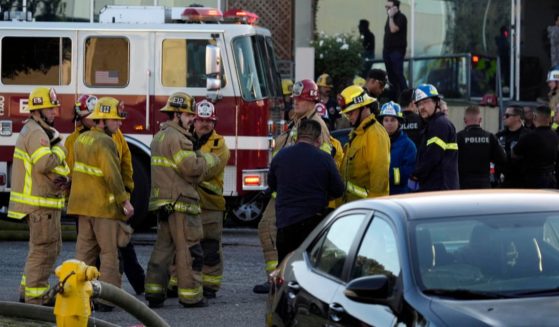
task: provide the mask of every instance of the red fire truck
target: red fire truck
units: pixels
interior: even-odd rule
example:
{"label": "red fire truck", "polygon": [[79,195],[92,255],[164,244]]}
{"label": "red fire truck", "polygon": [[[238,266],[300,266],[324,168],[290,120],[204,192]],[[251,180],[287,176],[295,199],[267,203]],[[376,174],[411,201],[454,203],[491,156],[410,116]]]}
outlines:
{"label": "red fire truck", "polygon": [[172,92],[184,91],[196,97],[197,102],[207,98],[214,103],[218,119],[216,130],[224,136],[232,155],[225,169],[224,194],[228,200],[230,217],[242,222],[252,222],[260,216],[265,200],[256,193],[266,188],[266,170],[270,159],[271,133],[283,107],[281,84],[269,30],[253,25],[256,15],[239,10],[227,11],[223,16],[219,10],[209,8],[117,7],[106,7],[101,14],[99,23],[0,22],[0,200],[0,208],[5,212],[9,197],[11,164],[15,142],[24,120],[28,117],[27,98],[30,91],[39,84],[56,89],[62,104],[55,128],[67,135],[73,131],[73,105],[79,95],[111,96],[124,101],[128,117],[122,128],[133,154],[134,178],[136,186],[132,199],[141,219],[146,215],[150,184],[150,143],[165,116],[158,112]]}

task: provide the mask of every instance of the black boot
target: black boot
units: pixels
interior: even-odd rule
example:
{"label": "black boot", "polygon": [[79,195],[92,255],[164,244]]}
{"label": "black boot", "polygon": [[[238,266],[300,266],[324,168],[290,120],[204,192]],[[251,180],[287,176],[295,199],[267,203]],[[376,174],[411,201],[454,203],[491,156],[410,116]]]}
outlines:
{"label": "black boot", "polygon": [[261,294],[268,294],[270,289],[270,284],[269,282],[265,282],[261,284],[259,284],[254,286],[253,291],[254,293]]}
{"label": "black boot", "polygon": [[216,296],[217,291],[207,288],[203,288],[203,296],[208,299],[212,299],[217,297]]}

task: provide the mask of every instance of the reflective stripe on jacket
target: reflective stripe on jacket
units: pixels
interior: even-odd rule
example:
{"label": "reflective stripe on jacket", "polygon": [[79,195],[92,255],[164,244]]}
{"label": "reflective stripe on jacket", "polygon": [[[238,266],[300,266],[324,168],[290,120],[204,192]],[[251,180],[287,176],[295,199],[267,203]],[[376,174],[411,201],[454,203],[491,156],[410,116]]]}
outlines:
{"label": "reflective stripe on jacket", "polygon": [[74,144],[74,163],[72,177],[73,181],[71,187],[67,212],[70,214],[88,216],[98,218],[119,219],[124,220],[125,216],[122,210],[122,203],[130,198],[129,194],[126,192],[120,171],[120,160],[115,142],[104,131],[94,127],[90,131],[82,133],[76,140]]}
{"label": "reflective stripe on jacket", "polygon": [[8,217],[16,219],[22,219],[28,214],[35,211],[40,207],[54,209],[62,209],[64,205],[63,193],[53,182],[57,175],[67,176],[65,161],[67,153],[63,146],[57,145],[51,147],[49,137],[38,122],[31,118],[26,121],[16,141],[12,170],[10,199],[8,213]]}
{"label": "reflective stripe on jacket", "polygon": [[275,142],[275,146],[273,150],[273,156],[279,151],[283,148],[292,145],[296,143],[297,137],[297,129],[302,121],[306,119],[311,119],[317,121],[321,126],[321,144],[320,149],[328,153],[332,153],[332,145],[330,142],[330,134],[327,126],[324,121],[316,111],[317,110],[313,110],[300,118],[295,118],[292,123],[292,127],[286,132],[281,134],[276,138]]}
{"label": "reflective stripe on jacket", "polygon": [[341,170],[346,186],[346,192],[344,196],[344,203],[364,198],[371,198],[388,195],[389,191],[390,142],[389,136],[383,126],[376,121],[374,114],[372,114],[360,123],[361,124],[351,132],[348,146],[345,152]]}
{"label": "reflective stripe on jacket", "polygon": [[225,211],[225,199],[223,195],[224,179],[224,170],[230,156],[230,152],[226,145],[223,137],[213,130],[206,143],[202,145],[201,150],[202,153],[212,153],[216,155],[219,160],[218,164],[211,168],[205,173],[203,181],[199,183],[197,188],[200,198],[200,205],[202,209]]}
{"label": "reflective stripe on jacket", "polygon": [[207,171],[217,165],[219,160],[215,154],[209,153],[196,153],[193,149],[193,144],[189,138],[190,134],[176,123],[171,121],[162,124],[161,130],[155,135],[151,144],[152,157],[151,162],[151,180],[152,184],[149,207],[151,212],[167,204],[174,204],[175,211],[198,215],[201,211],[199,203],[200,198],[195,186],[200,182]]}

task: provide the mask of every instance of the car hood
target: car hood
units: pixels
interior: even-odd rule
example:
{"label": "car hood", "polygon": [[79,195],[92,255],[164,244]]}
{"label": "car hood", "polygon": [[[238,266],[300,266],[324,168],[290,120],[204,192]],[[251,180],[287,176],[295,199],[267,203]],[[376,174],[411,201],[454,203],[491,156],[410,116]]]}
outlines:
{"label": "car hood", "polygon": [[452,300],[432,299],[431,305],[431,309],[447,326],[455,326],[459,325],[470,326],[557,326],[557,313],[559,306],[559,297],[553,297],[523,298],[515,299],[481,300],[456,301]]}

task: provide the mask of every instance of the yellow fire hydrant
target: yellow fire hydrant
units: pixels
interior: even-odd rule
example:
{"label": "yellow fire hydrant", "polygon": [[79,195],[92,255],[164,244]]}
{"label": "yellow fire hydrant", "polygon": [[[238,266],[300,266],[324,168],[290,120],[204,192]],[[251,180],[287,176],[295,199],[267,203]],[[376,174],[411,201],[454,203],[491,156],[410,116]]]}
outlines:
{"label": "yellow fire hydrant", "polygon": [[57,327],[76,327],[87,326],[88,321],[91,311],[90,298],[93,292],[91,281],[99,277],[99,272],[96,267],[88,266],[83,262],[73,259],[65,261],[61,266],[56,268],[55,273],[59,280],[54,311]]}

